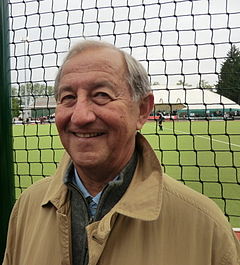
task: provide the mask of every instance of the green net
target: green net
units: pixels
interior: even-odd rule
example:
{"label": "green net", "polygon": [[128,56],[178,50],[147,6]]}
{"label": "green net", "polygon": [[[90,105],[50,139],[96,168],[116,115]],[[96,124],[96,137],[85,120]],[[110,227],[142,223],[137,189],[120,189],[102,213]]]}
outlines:
{"label": "green net", "polygon": [[[54,114],[55,102],[53,96],[53,85],[57,70],[70,46],[82,39],[100,39],[118,46],[138,59],[148,71],[155,97],[155,108],[148,121],[142,130],[153,147],[166,173],[214,200],[221,207],[233,226],[240,227],[240,77],[240,6],[238,1],[221,0],[217,1],[197,0],[193,1],[181,0],[172,1],[136,0],[103,0],[99,1],[89,0],[78,1],[74,0],[9,0],[12,103],[15,186],[17,196],[32,183],[54,172],[63,152],[54,123]],[[162,124],[158,124],[160,115],[164,116]]]}

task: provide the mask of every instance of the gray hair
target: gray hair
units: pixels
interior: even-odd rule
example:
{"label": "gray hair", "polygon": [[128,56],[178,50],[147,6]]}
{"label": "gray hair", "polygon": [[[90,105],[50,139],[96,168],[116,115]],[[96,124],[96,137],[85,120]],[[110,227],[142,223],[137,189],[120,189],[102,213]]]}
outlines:
{"label": "gray hair", "polygon": [[148,75],[142,64],[129,54],[119,49],[112,44],[100,41],[89,40],[85,40],[78,43],[71,48],[64,60],[62,65],[59,69],[55,79],[54,91],[56,100],[58,99],[58,88],[63,67],[66,62],[73,57],[85,50],[93,48],[107,48],[115,50],[119,52],[123,57],[125,61],[127,68],[127,73],[126,80],[130,86],[133,99],[137,101],[147,95],[151,90],[150,81],[149,83]]}

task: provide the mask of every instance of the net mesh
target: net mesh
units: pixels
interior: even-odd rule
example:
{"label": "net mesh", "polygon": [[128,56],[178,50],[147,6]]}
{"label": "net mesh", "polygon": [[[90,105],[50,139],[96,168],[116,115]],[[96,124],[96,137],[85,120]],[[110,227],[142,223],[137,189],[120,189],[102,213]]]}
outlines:
{"label": "net mesh", "polygon": [[[100,39],[111,43],[131,54],[143,64],[149,74],[155,97],[155,108],[141,132],[148,138],[164,168],[165,172],[189,186],[215,200],[235,227],[240,227],[240,115],[239,98],[235,102],[215,92],[220,79],[221,69],[232,47],[240,48],[240,7],[238,1],[220,0],[216,1],[198,0],[193,1],[181,0],[170,1],[142,0],[125,0],[121,1],[111,0],[84,0],[80,1],[70,0],[9,0],[12,100],[15,182],[17,196],[32,183],[54,172],[63,152],[54,123],[54,114],[55,102],[53,96],[53,83],[58,67],[62,64],[63,57],[72,45],[81,39]],[[161,126],[159,122],[160,112],[165,116]]]}

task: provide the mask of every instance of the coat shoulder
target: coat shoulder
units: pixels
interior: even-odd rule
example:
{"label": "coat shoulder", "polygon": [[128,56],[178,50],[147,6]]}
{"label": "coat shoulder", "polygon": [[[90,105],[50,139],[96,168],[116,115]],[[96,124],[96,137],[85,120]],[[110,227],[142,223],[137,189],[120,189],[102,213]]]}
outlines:
{"label": "coat shoulder", "polygon": [[45,191],[48,187],[53,179],[53,178],[51,175],[50,177],[46,177],[34,183],[30,186],[23,192],[21,196],[29,193],[33,193],[38,192]]}
{"label": "coat shoulder", "polygon": [[165,196],[169,198],[170,197],[172,202],[178,207],[189,208],[189,214],[196,214],[204,216],[216,224],[220,225],[222,227],[226,227],[227,231],[230,227],[230,225],[228,222],[226,217],[225,217],[223,212],[218,206],[215,202],[206,196],[188,187],[182,183],[164,174],[164,181],[163,187]]}
{"label": "coat shoulder", "polygon": [[36,201],[41,202],[43,199],[52,181],[53,177],[47,177],[45,178],[40,180],[36,182],[27,188],[20,196],[18,200],[20,202],[27,200],[27,201],[38,202]]}

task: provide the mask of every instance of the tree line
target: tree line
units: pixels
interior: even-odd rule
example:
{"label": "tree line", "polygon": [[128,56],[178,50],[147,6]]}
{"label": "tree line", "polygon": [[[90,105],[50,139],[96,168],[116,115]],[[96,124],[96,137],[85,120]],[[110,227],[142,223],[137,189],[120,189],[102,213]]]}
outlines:
{"label": "tree line", "polygon": [[226,97],[230,99],[238,104],[240,104],[240,50],[234,45],[233,44],[230,50],[227,54],[227,57],[221,66],[221,72],[220,70],[219,80],[216,86],[217,93]]}
{"label": "tree line", "polygon": [[12,117],[18,117],[22,111],[22,107],[25,105],[29,106],[30,102],[31,104],[31,99],[38,97],[47,96],[53,96],[54,94],[54,87],[52,86],[47,86],[46,84],[34,83],[25,83],[27,84],[23,84],[18,88],[14,87],[14,85],[11,89],[12,101]]}

